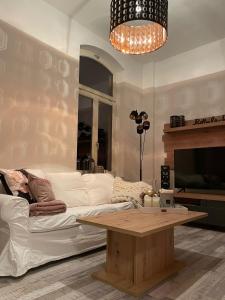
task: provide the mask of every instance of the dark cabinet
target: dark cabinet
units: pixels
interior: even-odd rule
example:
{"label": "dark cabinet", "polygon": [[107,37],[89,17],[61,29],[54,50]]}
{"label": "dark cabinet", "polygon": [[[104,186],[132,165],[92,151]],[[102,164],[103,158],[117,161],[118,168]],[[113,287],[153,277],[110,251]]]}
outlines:
{"label": "dark cabinet", "polygon": [[185,206],[186,207],[190,210],[193,211],[205,212],[208,213],[208,217],[194,222],[195,224],[208,225],[220,227],[225,229],[225,202],[223,201],[207,200],[196,199],[184,198],[175,197],[175,202]]}

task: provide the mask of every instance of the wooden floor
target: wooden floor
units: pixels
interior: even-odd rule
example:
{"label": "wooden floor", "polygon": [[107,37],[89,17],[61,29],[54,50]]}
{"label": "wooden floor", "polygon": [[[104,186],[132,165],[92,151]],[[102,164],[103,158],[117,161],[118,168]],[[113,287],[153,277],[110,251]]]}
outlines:
{"label": "wooden floor", "polygon": [[[176,254],[178,258],[186,262],[187,266],[181,272],[162,283],[156,288],[148,292],[145,296],[139,299],[148,300],[169,300],[173,299],[186,300],[225,300],[225,233],[201,229],[182,226],[177,228],[175,232]],[[96,300],[100,299],[111,300],[131,300],[135,299],[107,285],[92,279],[90,275],[101,267],[105,259],[105,251],[103,250],[94,253],[64,260],[59,262],[49,264],[31,271],[24,276],[16,279],[10,278],[0,278],[0,300],[31,300],[35,299],[42,300],[70,300],[74,299],[85,300]]]}

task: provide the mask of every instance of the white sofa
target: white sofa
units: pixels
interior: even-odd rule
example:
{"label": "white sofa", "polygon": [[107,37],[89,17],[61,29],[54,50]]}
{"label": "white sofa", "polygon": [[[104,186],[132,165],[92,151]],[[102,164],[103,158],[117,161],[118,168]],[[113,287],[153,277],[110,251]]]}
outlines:
{"label": "white sofa", "polygon": [[29,203],[24,199],[19,197],[6,195],[0,192],[0,276],[12,276],[16,277],[24,274],[30,269],[39,266],[48,262],[57,260],[85,252],[105,245],[106,241],[105,230],[95,227],[80,224],[75,220],[81,216],[96,215],[100,213],[132,208],[132,204],[128,202],[112,204],[111,201],[114,178],[108,174],[92,174],[82,175],[77,172],[55,173],[45,173],[40,170],[28,170],[32,173],[50,180],[57,199],[65,201],[68,207],[66,212],[58,215],[47,216],[29,217]]}

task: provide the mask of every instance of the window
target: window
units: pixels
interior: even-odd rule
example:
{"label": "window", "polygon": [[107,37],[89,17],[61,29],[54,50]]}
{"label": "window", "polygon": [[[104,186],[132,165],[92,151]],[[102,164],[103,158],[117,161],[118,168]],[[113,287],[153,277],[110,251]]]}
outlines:
{"label": "window", "polygon": [[[88,155],[92,155],[92,136],[93,114],[93,101],[91,98],[80,95],[79,98],[78,127],[78,143],[77,152],[78,164],[81,162],[82,158],[86,157]],[[78,168],[80,169],[80,165]]]}
{"label": "window", "polygon": [[80,59],[80,74],[79,79],[80,83],[95,90],[99,91],[107,95],[112,96],[113,94],[113,74],[104,66],[100,63],[92,59],[87,57],[81,56]]}
{"label": "window", "polygon": [[111,171],[112,167],[112,136],[113,108],[113,99],[112,95],[113,87],[113,75],[107,68],[98,62],[88,57],[81,57],[80,66],[80,89],[78,113],[78,132],[77,155],[77,167],[82,169],[83,163],[86,158],[90,155],[94,160],[96,165],[104,167],[104,169]]}
{"label": "window", "polygon": [[98,165],[102,166],[107,170],[111,170],[112,150],[112,106],[101,102],[99,103],[98,124]]}

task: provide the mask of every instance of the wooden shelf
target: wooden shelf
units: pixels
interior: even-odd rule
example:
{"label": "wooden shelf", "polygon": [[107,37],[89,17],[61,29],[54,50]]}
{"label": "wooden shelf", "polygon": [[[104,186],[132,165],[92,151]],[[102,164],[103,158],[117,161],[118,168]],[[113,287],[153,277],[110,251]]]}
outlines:
{"label": "wooden shelf", "polygon": [[221,121],[209,123],[199,124],[193,125],[193,121],[192,120],[190,125],[190,121],[188,121],[187,125],[184,126],[171,128],[170,125],[171,124],[165,124],[164,129],[164,133],[169,133],[178,132],[194,130],[202,129],[206,128],[207,129],[218,127],[225,127],[225,121]]}
{"label": "wooden shelf", "polygon": [[[207,148],[210,147],[225,147],[225,126],[224,115],[220,116],[211,117],[219,121],[207,123],[192,125],[195,124],[195,120],[187,120],[184,126],[180,127],[170,128],[170,124],[164,124],[164,134],[163,136],[164,148],[166,155],[164,163],[167,165],[169,165],[172,170],[174,169],[174,151],[177,149]],[[205,120],[210,120],[210,118],[205,118]]]}
{"label": "wooden shelf", "polygon": [[176,193],[175,192],[174,197],[177,198],[194,199],[199,200],[218,201],[224,201],[225,203],[225,195],[211,194],[205,194],[195,193],[183,192],[179,192],[181,193]]}

